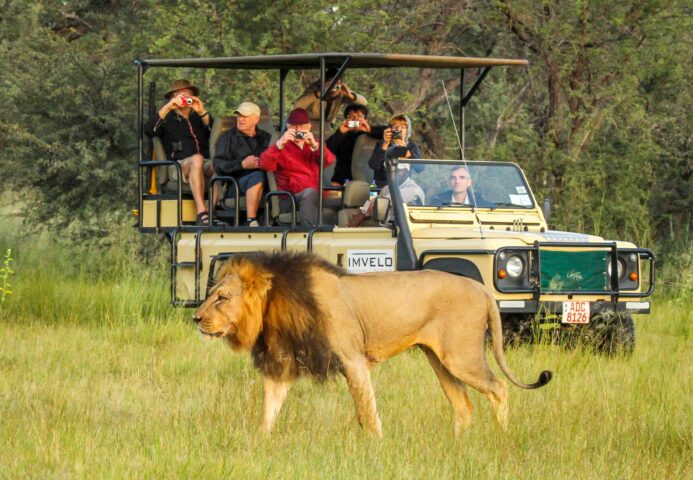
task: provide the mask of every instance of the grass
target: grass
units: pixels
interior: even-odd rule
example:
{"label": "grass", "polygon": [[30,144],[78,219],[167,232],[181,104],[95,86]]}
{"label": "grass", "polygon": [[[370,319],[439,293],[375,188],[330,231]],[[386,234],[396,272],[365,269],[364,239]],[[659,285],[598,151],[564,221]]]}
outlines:
{"label": "grass", "polygon": [[471,395],[476,408],[472,428],[457,440],[452,434],[452,412],[423,354],[409,351],[375,368],[373,376],[385,437],[380,441],[364,435],[355,422],[353,405],[342,377],[320,386],[302,380],[292,389],[271,438],[255,433],[261,416],[261,382],[248,356],[231,352],[222,341],[201,342],[189,318],[191,311],[168,307],[165,261],[157,259],[149,265],[128,261],[127,248],[111,249],[105,257],[91,248],[79,253],[61,248],[19,246],[11,239],[0,240],[0,252],[12,245],[15,258],[14,294],[6,300],[0,321],[0,478],[492,478],[496,479],[537,478],[691,478],[692,347],[690,329],[693,300],[690,290],[653,298],[654,314],[636,317],[637,343],[633,356],[611,358],[545,345],[507,351],[510,366],[524,381],[533,381],[542,369],[554,370],[554,381],[538,391],[523,391],[510,386],[510,430],[504,434],[494,424],[487,400],[472,390]]}
{"label": "grass", "polygon": [[509,362],[522,378],[532,381],[542,368],[552,368],[556,377],[547,387],[533,392],[511,388],[510,431],[504,434],[494,425],[486,399],[472,391],[476,411],[471,429],[460,440],[452,437],[452,415],[425,357],[416,351],[404,354],[374,369],[374,384],[384,429],[384,440],[370,439],[358,429],[345,383],[341,378],[321,386],[302,380],[292,390],[271,439],[255,433],[261,414],[261,383],[247,356],[231,353],[222,341],[202,342],[183,313],[177,310],[167,321],[96,325],[48,325],[41,320],[0,324],[0,445],[0,478],[463,478],[691,478],[691,348],[688,325],[690,318],[670,301],[658,304],[658,313],[639,322],[639,340],[633,357],[613,359],[547,346],[509,350]]}

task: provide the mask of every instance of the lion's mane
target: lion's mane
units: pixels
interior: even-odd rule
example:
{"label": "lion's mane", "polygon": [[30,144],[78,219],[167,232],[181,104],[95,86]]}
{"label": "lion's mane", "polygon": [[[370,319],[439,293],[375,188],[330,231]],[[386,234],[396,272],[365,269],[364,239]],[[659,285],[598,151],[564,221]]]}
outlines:
{"label": "lion's mane", "polygon": [[229,340],[234,348],[244,347],[251,350],[255,366],[265,375],[275,378],[296,378],[306,374],[321,382],[341,370],[341,363],[331,347],[324,322],[325,316],[313,293],[314,287],[310,272],[320,269],[336,276],[348,275],[344,270],[313,255],[302,253],[255,253],[235,255],[220,268],[216,276],[217,282],[232,271],[241,277],[244,287],[244,318],[238,323],[236,335]]}

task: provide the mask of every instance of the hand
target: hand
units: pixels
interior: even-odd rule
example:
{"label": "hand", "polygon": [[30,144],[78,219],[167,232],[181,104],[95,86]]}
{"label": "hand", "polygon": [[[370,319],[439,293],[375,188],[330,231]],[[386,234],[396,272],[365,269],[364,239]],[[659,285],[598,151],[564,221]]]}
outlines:
{"label": "hand", "polygon": [[348,121],[350,120],[345,119],[341,125],[339,127],[339,131],[343,134],[345,134],[352,129],[348,126]]}
{"label": "hand", "polygon": [[281,150],[286,143],[295,140],[295,130],[293,129],[287,129],[279,140],[277,141],[276,146]]}
{"label": "hand", "polygon": [[245,169],[254,169],[258,168],[259,164],[259,157],[251,155],[248,155],[241,163],[242,167]]}
{"label": "hand", "polygon": [[340,94],[345,97],[351,101],[355,101],[356,100],[356,96],[345,83],[341,83],[340,88]]}
{"label": "hand", "polygon": [[315,150],[316,149],[317,149],[319,145],[317,141],[315,139],[312,133],[313,132],[307,131],[309,132],[304,132],[304,136],[303,140],[310,145],[311,149]]}
{"label": "hand", "polygon": [[360,120],[360,125],[357,129],[357,131],[361,131],[363,132],[370,133],[371,131],[371,127],[367,119],[365,118]]}
{"label": "hand", "polygon": [[206,112],[206,111],[202,102],[198,97],[193,96],[189,96],[189,98],[191,98],[193,102],[190,106],[198,115],[201,115]]}
{"label": "hand", "polygon": [[392,140],[392,132],[391,128],[388,128],[384,130],[383,140],[384,140],[382,147],[383,150],[386,150],[389,146]]}

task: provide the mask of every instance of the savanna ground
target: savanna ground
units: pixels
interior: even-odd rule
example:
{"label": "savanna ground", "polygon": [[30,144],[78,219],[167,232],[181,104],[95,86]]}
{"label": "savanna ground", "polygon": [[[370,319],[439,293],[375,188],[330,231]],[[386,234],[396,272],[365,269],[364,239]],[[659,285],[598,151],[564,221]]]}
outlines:
{"label": "savanna ground", "polygon": [[255,433],[261,414],[261,382],[247,355],[232,353],[222,341],[202,342],[190,320],[191,310],[177,310],[167,306],[167,274],[163,261],[147,266],[132,261],[127,239],[94,261],[94,249],[47,248],[50,239],[36,239],[30,244],[4,238],[0,247],[13,246],[15,276],[11,277],[14,292],[0,307],[0,478],[586,478],[691,478],[692,348],[690,329],[693,300],[690,289],[661,288],[653,300],[653,314],[636,317],[637,343],[633,356],[612,358],[540,344],[508,351],[509,364],[524,381],[534,381],[541,370],[552,369],[555,379],[537,392],[510,387],[510,429],[505,434],[495,426],[487,400],[472,390],[471,395],[476,408],[471,429],[458,440],[452,434],[452,412],[423,354],[412,350],[374,369],[374,383],[384,431],[382,441],[367,437],[357,426],[352,402],[342,377],[320,386],[302,380],[292,389],[271,438]]}

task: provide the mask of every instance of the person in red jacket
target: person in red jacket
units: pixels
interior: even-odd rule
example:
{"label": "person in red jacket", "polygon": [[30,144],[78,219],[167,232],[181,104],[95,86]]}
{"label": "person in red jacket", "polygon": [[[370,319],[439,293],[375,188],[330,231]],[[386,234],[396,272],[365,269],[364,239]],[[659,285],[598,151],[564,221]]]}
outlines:
{"label": "person in red jacket", "polygon": [[[296,199],[302,222],[307,225],[316,225],[318,221],[319,192],[320,145],[311,132],[311,125],[308,113],[303,108],[297,108],[291,111],[287,119],[287,129],[279,140],[260,155],[259,168],[266,171],[275,172],[277,185],[280,190],[286,190],[292,193]],[[335,161],[335,156],[328,148],[324,146],[324,166],[327,167]],[[283,200],[281,207],[283,211],[288,211],[291,207],[289,200]]]}

